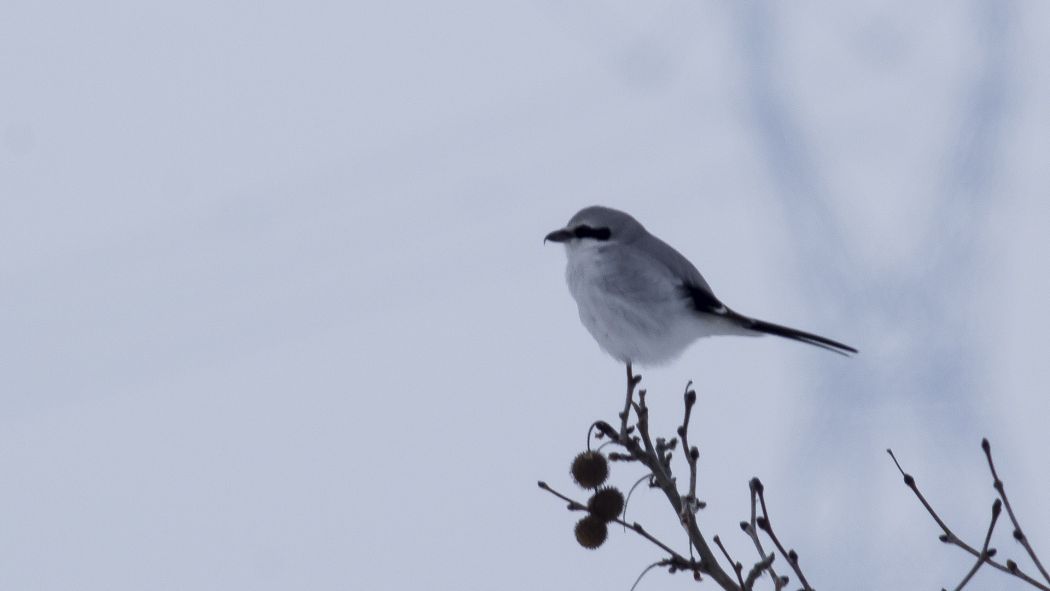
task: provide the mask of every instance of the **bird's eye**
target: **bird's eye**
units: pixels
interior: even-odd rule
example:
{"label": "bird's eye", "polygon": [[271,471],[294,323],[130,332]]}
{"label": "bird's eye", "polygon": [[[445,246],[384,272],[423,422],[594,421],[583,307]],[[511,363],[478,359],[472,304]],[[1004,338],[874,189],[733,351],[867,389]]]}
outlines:
{"label": "bird's eye", "polygon": [[576,226],[573,232],[576,238],[584,239],[585,238],[592,238],[601,241],[606,241],[611,237],[611,233],[610,229],[605,227],[599,228],[592,228],[586,225]]}

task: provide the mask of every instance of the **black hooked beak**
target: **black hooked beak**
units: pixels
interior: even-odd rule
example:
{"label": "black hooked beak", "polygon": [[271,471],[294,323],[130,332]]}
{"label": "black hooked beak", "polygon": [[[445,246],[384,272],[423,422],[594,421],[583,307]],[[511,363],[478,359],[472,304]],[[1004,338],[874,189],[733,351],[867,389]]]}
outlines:
{"label": "black hooked beak", "polygon": [[565,228],[556,230],[548,234],[544,239],[544,244],[548,241],[562,243],[574,238],[574,234],[572,230]]}

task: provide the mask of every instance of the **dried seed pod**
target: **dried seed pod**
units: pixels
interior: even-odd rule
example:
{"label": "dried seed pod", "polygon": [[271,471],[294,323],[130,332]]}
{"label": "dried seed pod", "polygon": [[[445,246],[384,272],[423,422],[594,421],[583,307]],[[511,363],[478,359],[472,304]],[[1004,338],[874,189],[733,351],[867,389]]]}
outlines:
{"label": "dried seed pod", "polygon": [[606,522],[616,519],[622,513],[624,506],[624,497],[622,493],[614,487],[605,487],[600,489],[592,496],[588,502],[588,509],[591,514]]}
{"label": "dried seed pod", "polygon": [[602,545],[607,538],[608,532],[606,523],[593,515],[587,515],[578,522],[575,527],[575,535],[579,544],[585,548],[592,549],[596,549]]}
{"label": "dried seed pod", "polygon": [[594,451],[587,451],[581,453],[574,458],[571,468],[571,473],[575,481],[582,487],[586,489],[592,489],[598,487],[607,479],[609,472],[608,463],[606,459],[601,453]]}

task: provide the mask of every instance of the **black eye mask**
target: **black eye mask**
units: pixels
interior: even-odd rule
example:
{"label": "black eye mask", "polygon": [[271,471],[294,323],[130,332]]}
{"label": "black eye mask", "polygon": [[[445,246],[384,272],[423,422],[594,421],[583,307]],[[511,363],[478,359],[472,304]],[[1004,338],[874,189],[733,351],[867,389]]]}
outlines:
{"label": "black eye mask", "polygon": [[609,239],[611,235],[611,232],[609,228],[592,228],[585,225],[574,227],[573,233],[576,238],[584,239],[585,238],[592,238],[601,241],[605,241]]}

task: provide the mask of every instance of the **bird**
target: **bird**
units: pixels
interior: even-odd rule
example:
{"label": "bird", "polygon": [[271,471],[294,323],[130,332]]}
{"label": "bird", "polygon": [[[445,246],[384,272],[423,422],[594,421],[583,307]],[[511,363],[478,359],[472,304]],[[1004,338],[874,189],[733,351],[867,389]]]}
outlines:
{"label": "bird", "polygon": [[563,244],[567,255],[566,280],[570,291],[577,304],[581,322],[605,352],[626,365],[628,380],[628,402],[624,412],[629,411],[633,377],[632,365],[657,366],[673,361],[696,340],[706,337],[728,335],[756,336],[773,335],[808,344],[847,356],[858,353],[857,349],[825,337],[740,314],[721,302],[696,267],[678,251],[650,232],[630,214],[608,207],[591,205],[574,214],[566,226],[548,233],[543,240]]}

